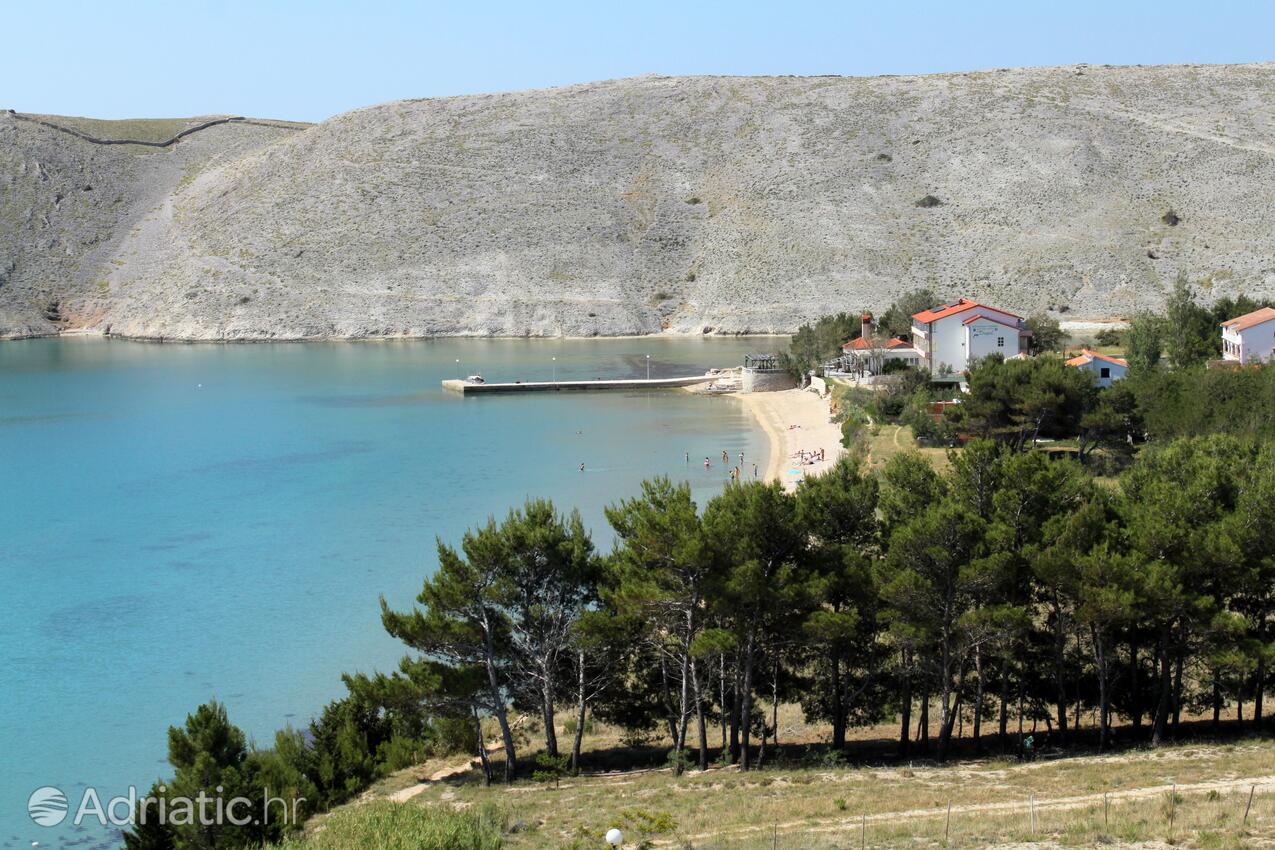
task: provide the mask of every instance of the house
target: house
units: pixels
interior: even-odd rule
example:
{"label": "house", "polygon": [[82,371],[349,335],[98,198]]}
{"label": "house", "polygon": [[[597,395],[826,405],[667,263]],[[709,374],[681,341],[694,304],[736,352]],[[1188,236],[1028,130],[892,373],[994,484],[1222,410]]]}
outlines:
{"label": "house", "polygon": [[905,340],[898,338],[885,339],[877,336],[872,315],[865,312],[861,317],[861,335],[841,345],[841,364],[845,371],[860,375],[874,375],[881,374],[887,361],[904,361],[905,365],[912,366],[918,365],[922,358],[921,352]]}
{"label": "house", "polygon": [[935,375],[964,373],[972,360],[998,353],[1008,359],[1026,348],[1025,340],[1030,334],[1022,317],[1004,310],[984,305],[962,297],[957,302],[917,313],[912,316],[912,345],[921,353],[921,363]]}
{"label": "house", "polygon": [[1275,351],[1275,309],[1268,306],[1221,323],[1222,335],[1223,359],[1241,363],[1270,362]]}
{"label": "house", "polygon": [[1106,355],[1084,348],[1081,353],[1067,360],[1066,366],[1085,369],[1093,373],[1096,385],[1103,388],[1109,387],[1115,381],[1123,379],[1126,375],[1128,368],[1128,363],[1124,359]]}

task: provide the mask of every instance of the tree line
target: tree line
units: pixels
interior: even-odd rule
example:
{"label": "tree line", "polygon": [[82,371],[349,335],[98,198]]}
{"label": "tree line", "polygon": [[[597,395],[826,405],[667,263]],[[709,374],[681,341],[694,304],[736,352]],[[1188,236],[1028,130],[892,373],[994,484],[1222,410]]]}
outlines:
{"label": "tree line", "polygon": [[[844,752],[850,727],[898,719],[898,754],[947,758],[961,724],[976,747],[992,735],[1002,746],[1027,724],[1042,724],[1064,745],[1091,714],[1102,749],[1112,745],[1118,716],[1129,719],[1129,735],[1159,744],[1174,735],[1184,711],[1211,710],[1216,722],[1230,704],[1260,725],[1275,646],[1269,625],[1275,610],[1275,447],[1255,439],[1215,436],[1183,438],[1146,448],[1113,489],[1098,483],[1077,464],[986,439],[969,442],[942,473],[915,452],[896,455],[876,474],[853,454],[790,493],[775,483],[737,482],[699,508],[686,484],[659,477],[605,511],[616,540],[611,552],[598,553],[580,518],[539,499],[465,533],[458,547],[439,541],[439,568],[425,579],[414,607],[399,611],[382,601],[383,625],[411,650],[394,673],[347,676],[348,696],[329,705],[306,732],[280,731],[272,750],[249,749],[220,706],[204,706],[170,734],[171,790],[268,784],[280,794],[306,798],[309,812],[346,800],[390,768],[417,763],[436,746],[479,754],[486,772],[512,782],[526,760],[510,711],[536,717],[542,761],[578,763],[587,717],[667,735],[674,772],[720,760],[758,769],[774,749],[779,704],[798,702],[807,720],[830,725],[832,751]],[[163,836],[130,834],[129,848],[243,846],[180,827]],[[490,759],[480,740],[486,717],[498,728],[503,759]],[[574,730],[570,743],[557,739],[559,726]],[[243,842],[270,837],[243,831]]]}
{"label": "tree line", "polygon": [[[919,708],[919,745],[945,759],[959,717],[968,715],[976,744],[991,723],[1003,740],[1012,722],[1044,722],[1064,742],[1087,710],[1096,715],[1100,747],[1110,746],[1117,713],[1159,744],[1175,731],[1184,710],[1251,704],[1253,721],[1261,723],[1272,649],[1269,622],[1275,602],[1275,449],[1253,440],[1191,437],[1148,449],[1123,477],[1118,491],[1098,484],[1077,465],[990,441],[975,441],[953,455],[945,474],[914,453],[895,456],[877,476],[851,456],[789,494],[775,483],[735,483],[698,510],[686,485],[657,478],[606,511],[617,543],[606,556],[597,555],[577,515],[561,516],[540,500],[466,534],[459,551],[440,543],[440,569],[426,580],[415,609],[383,611],[386,628],[418,653],[384,681],[412,690],[419,701],[495,718],[501,730],[505,781],[512,781],[519,763],[507,706],[518,706],[540,717],[544,753],[558,755],[556,711],[570,705],[575,720],[570,759],[577,762],[586,713],[631,728],[659,728],[669,735],[674,770],[709,764],[713,726],[720,733],[719,756],[746,769],[760,765],[774,739],[776,706],[787,700],[800,702],[807,719],[831,725],[833,749],[845,748],[847,727],[897,716],[901,755],[913,748],[912,712]],[[938,740],[928,741],[931,704],[938,713]]]}

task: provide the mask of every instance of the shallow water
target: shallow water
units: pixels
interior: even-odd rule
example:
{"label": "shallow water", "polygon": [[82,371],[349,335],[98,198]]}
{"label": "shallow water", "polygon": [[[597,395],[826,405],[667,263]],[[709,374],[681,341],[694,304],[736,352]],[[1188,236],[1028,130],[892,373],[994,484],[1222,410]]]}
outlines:
{"label": "shallow water", "polygon": [[739,363],[745,351],[772,350],[784,342],[775,339],[471,340],[317,344],[161,345],[93,339],[0,342],[0,829],[0,848],[75,842],[90,848],[111,837],[100,829],[39,828],[26,816],[27,797],[38,786],[60,786],[74,809],[86,784],[105,796],[167,776],[165,730],[211,696],[226,702],[232,720],[265,745],[279,726],[304,724],[322,704],[341,693],[340,672],[391,668],[403,651],[379,626],[378,596],[406,607],[435,563],[434,537],[456,541],[463,530],[536,495],[580,510],[602,548],[611,544],[601,507],[635,491],[640,480],[660,473],[689,479],[701,504],[725,483],[722,449],[766,469],[766,437],[735,399],[697,397],[678,391],[506,395],[464,398],[440,389],[439,380],[480,371],[490,380],[646,376],[670,376]]}

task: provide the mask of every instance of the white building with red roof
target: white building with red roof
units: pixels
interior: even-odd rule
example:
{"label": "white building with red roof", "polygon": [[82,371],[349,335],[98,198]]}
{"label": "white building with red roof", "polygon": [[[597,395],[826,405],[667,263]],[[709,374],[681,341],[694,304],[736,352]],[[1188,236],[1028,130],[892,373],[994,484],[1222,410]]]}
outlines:
{"label": "white building with red roof", "polygon": [[911,366],[918,365],[921,359],[921,353],[905,340],[896,337],[887,339],[877,335],[871,314],[865,312],[861,318],[861,335],[841,345],[843,366],[849,371],[859,375],[877,375],[882,373],[885,362],[892,360],[900,360]]}
{"label": "white building with red roof", "polygon": [[1094,376],[1095,384],[1100,387],[1110,387],[1113,382],[1125,378],[1129,366],[1125,359],[1102,354],[1088,349],[1084,349],[1078,354],[1068,359],[1065,365],[1075,368],[1081,368],[1091,372]]}
{"label": "white building with red roof", "polygon": [[1275,351],[1275,309],[1268,306],[1221,323],[1222,335],[1223,359],[1241,363],[1270,362]]}
{"label": "white building with red roof", "polygon": [[921,353],[922,363],[936,376],[947,372],[958,375],[968,368],[970,361],[993,354],[1000,354],[1007,358],[1015,356],[1026,348],[1025,340],[1030,334],[1022,317],[1002,309],[988,306],[963,297],[956,302],[912,315],[912,344]]}

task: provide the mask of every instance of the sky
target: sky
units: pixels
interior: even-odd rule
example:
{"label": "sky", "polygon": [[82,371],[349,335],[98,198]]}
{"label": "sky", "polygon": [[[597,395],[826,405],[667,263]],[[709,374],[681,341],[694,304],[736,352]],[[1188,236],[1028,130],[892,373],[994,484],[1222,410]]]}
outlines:
{"label": "sky", "polygon": [[350,109],[396,99],[537,88],[644,74],[813,75],[913,74],[1078,63],[1140,64],[1253,62],[1275,60],[1275,2],[1070,0],[863,2],[606,2],[398,2],[314,0],[168,0],[160,2],[117,0],[0,0],[0,109],[109,118],[234,114],[315,122]]}

